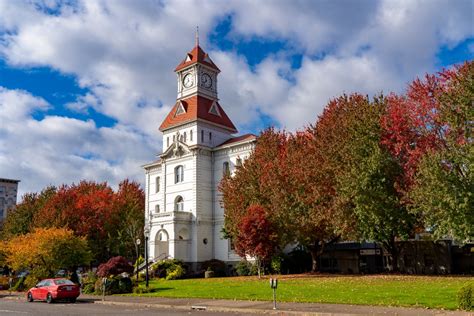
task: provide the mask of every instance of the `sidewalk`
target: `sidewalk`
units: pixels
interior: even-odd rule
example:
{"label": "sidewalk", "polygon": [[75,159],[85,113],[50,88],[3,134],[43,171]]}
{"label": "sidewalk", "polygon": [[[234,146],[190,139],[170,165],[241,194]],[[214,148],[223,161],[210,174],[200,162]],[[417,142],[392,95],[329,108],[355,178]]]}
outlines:
{"label": "sidewalk", "polygon": [[[306,303],[277,303],[277,310],[273,310],[273,302],[257,301],[212,300],[210,299],[190,299],[147,297],[121,296],[120,295],[106,296],[103,302],[101,296],[87,295],[82,295],[78,298],[78,302],[85,301],[101,304],[132,306],[139,306],[153,308],[164,308],[184,310],[190,311],[194,309],[211,311],[216,312],[233,312],[241,314],[256,313],[279,315],[319,315],[323,316],[336,315],[344,316],[355,315],[392,315],[403,316],[426,315],[435,315],[439,316],[446,315],[461,315],[465,316],[474,314],[469,312],[436,310],[419,308],[387,307],[356,305],[332,304]],[[5,299],[25,299],[25,293],[14,293],[9,297],[7,291],[0,291],[0,298]]]}

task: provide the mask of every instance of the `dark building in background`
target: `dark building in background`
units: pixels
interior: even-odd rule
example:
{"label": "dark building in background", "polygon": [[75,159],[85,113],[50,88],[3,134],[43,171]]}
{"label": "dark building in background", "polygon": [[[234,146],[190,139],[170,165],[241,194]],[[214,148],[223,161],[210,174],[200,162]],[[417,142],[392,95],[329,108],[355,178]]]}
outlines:
{"label": "dark building in background", "polygon": [[[437,275],[448,274],[474,274],[474,244],[470,243],[463,245],[456,245],[450,240],[431,241],[429,240],[411,240],[407,241],[401,241],[396,244],[399,251],[398,264],[399,272],[405,274]],[[327,245],[324,252],[320,258],[320,268],[321,272],[354,274],[368,274],[379,273],[389,271],[388,262],[389,255],[378,243],[343,242]]]}
{"label": "dark building in background", "polygon": [[21,180],[16,180],[10,179],[0,178],[0,221],[6,218],[7,213],[10,208],[16,205],[17,199],[18,184]]}

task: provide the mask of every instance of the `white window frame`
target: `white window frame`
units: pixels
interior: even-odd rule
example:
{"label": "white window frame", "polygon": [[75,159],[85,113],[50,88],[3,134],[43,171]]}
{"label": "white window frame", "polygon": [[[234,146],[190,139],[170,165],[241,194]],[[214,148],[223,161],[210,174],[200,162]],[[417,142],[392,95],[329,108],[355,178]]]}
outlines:
{"label": "white window frame", "polygon": [[182,196],[178,195],[175,199],[174,207],[175,211],[184,211],[184,200]]}
{"label": "white window frame", "polygon": [[175,184],[180,183],[184,181],[184,169],[183,165],[176,166],[174,170]]}
{"label": "white window frame", "polygon": [[161,192],[160,191],[160,178],[159,176],[155,178],[155,193]]}

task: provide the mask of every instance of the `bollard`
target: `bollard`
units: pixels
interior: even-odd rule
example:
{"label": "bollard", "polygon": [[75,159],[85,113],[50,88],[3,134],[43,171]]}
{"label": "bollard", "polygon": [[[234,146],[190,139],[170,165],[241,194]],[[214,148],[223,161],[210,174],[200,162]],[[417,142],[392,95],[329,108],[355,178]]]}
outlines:
{"label": "bollard", "polygon": [[270,285],[273,291],[273,309],[275,310],[277,309],[276,302],[276,291],[278,284],[278,280],[276,279],[270,278]]}
{"label": "bollard", "polygon": [[102,301],[105,301],[105,294],[106,290],[107,278],[105,277],[103,278],[102,279],[102,284],[103,292]]}

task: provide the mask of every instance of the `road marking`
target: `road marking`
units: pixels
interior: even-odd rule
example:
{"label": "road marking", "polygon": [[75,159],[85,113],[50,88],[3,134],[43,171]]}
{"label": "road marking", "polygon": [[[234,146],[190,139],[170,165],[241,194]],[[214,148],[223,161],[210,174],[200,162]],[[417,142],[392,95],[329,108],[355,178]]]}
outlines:
{"label": "road marking", "polygon": [[0,313],[15,313],[19,314],[17,313],[24,314],[29,314],[29,312],[14,311],[8,310],[0,310]]}

